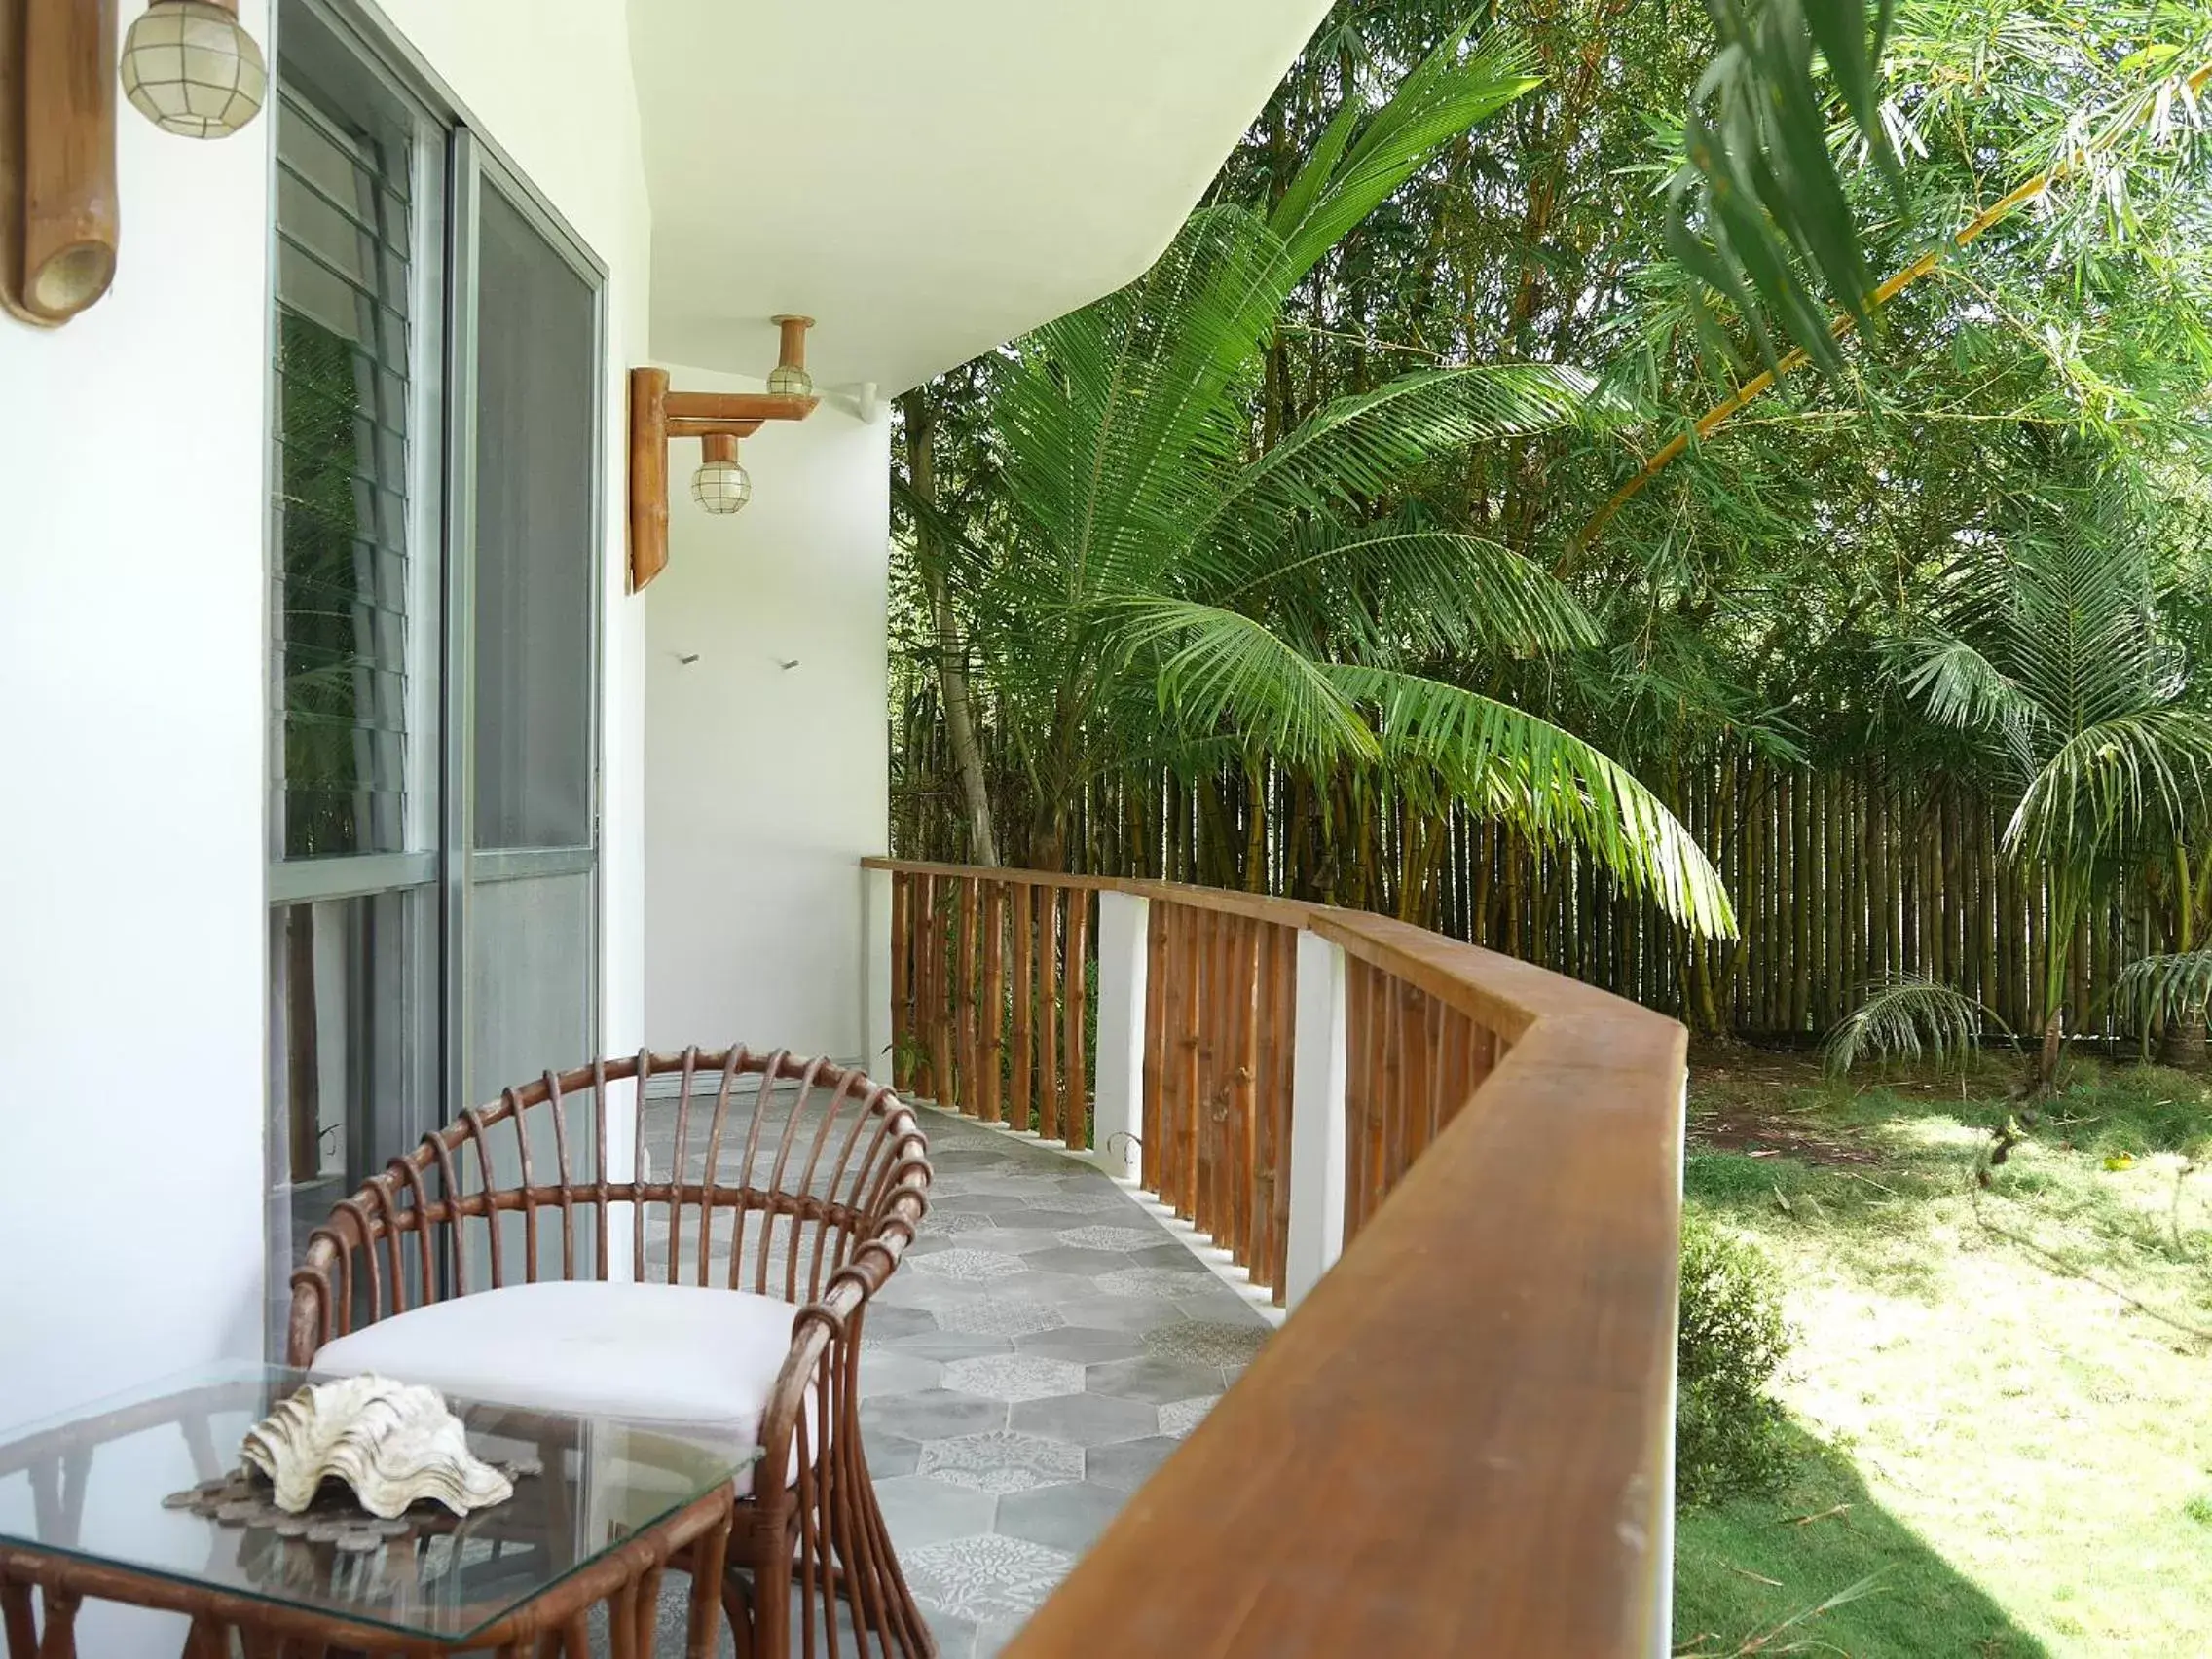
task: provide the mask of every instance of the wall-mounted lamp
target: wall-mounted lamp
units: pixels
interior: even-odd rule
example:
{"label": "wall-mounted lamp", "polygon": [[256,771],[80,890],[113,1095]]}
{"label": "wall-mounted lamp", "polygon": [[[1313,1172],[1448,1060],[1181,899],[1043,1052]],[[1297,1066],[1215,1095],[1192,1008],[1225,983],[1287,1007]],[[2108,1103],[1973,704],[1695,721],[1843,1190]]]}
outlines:
{"label": "wall-mounted lamp", "polygon": [[[103,297],[115,276],[120,222],[116,178],[117,0],[0,0],[0,306],[22,320],[50,328],[66,322]],[[132,103],[165,129],[197,137],[221,137],[250,122],[266,97],[267,68],[259,46],[238,21],[235,0],[155,0],[132,24],[123,55],[119,81]]]}
{"label": "wall-mounted lamp", "polygon": [[701,441],[701,462],[691,478],[691,497],[699,506],[715,514],[734,514],[750,500],[753,482],[738,458],[738,443],[768,421],[802,421],[819,405],[804,366],[805,332],[812,318],[778,316],[782,347],[765,393],[672,392],[666,370],[637,367],[630,374],[630,460],[629,561],[632,592],[642,590],[667,566],[669,509],[668,448],[673,439],[696,437]]}
{"label": "wall-mounted lamp", "polygon": [[225,137],[247,125],[262,106],[267,92],[267,66],[259,45],[238,20],[236,0],[155,0],[128,30],[122,54],[121,84],[131,104],[165,131],[200,139]]}
{"label": "wall-mounted lamp", "polygon": [[806,397],[814,393],[814,382],[805,367],[805,331],[812,326],[814,318],[794,315],[777,315],[771,319],[780,330],[779,360],[765,382],[770,394]]}
{"label": "wall-mounted lamp", "polygon": [[725,433],[713,433],[701,437],[702,461],[692,477],[691,492],[693,500],[711,514],[730,514],[741,510],[750,498],[752,488],[750,476],[738,460],[738,437]]}

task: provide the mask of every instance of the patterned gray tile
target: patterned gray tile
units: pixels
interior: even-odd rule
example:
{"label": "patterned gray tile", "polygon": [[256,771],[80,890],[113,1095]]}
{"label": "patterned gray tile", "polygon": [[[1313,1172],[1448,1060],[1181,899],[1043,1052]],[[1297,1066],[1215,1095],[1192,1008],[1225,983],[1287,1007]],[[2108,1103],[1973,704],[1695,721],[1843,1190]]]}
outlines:
{"label": "patterned gray tile", "polygon": [[1126,1499],[1126,1493],[1101,1486],[1078,1483],[1013,1494],[1001,1498],[996,1526],[999,1533],[1077,1554],[1088,1547]]}
{"label": "patterned gray tile", "polygon": [[1084,1366],[1028,1352],[964,1359],[943,1368],[942,1379],[946,1388],[1010,1402],[1041,1399],[1080,1389],[1084,1382]]}
{"label": "patterned gray tile", "polygon": [[1071,1553],[1014,1538],[986,1533],[929,1544],[903,1557],[909,1584],[925,1607],[982,1622],[1017,1622],[1034,1612],[1074,1563]]}
{"label": "patterned gray tile", "polygon": [[1179,1439],[1187,1436],[1218,1401],[1219,1394],[1161,1404],[1157,1410],[1161,1434]]}
{"label": "patterned gray tile", "polygon": [[1081,1481],[1085,1460],[1082,1449],[1067,1442],[1003,1430],[927,1442],[922,1446],[918,1466],[920,1475],[946,1484],[994,1494],[1023,1492],[1056,1483]]}
{"label": "patterned gray tile", "polygon": [[925,1216],[918,1230],[920,1236],[954,1235],[979,1231],[995,1230],[996,1224],[991,1216],[980,1212],[950,1210],[933,1207]]}
{"label": "patterned gray tile", "polygon": [[1060,1243],[1077,1248],[1124,1252],[1150,1247],[1162,1241],[1162,1236],[1157,1229],[1109,1225],[1092,1224],[1061,1231],[1055,1235]]}
{"label": "patterned gray tile", "polygon": [[1096,1393],[1078,1392],[1015,1403],[1010,1414],[1010,1426],[1016,1431],[1036,1433],[1086,1447],[1155,1435],[1160,1426],[1157,1409],[1147,1402]]}
{"label": "patterned gray tile", "polygon": [[1149,1354],[1146,1358],[1106,1362],[1087,1368],[1087,1391],[1158,1404],[1198,1397],[1220,1390],[1219,1367],[1198,1367]]}
{"label": "patterned gray tile", "polygon": [[914,1271],[952,1279],[972,1281],[984,1281],[1024,1272],[1021,1261],[995,1250],[956,1246],[934,1253],[914,1256],[910,1265]]}
{"label": "patterned gray tile", "polygon": [[1084,1215],[1143,1213],[1135,1201],[1115,1188],[1102,1176],[1081,1188],[1070,1187],[1051,1200],[1051,1207],[1060,1212]]}
{"label": "patterned gray tile", "polygon": [[1061,1311],[1039,1303],[1009,1297],[975,1300],[936,1309],[937,1321],[943,1330],[968,1335],[1013,1338],[1057,1328],[1066,1322]]}
{"label": "patterned gray tile", "polygon": [[1088,1225],[1097,1220],[1099,1212],[1065,1208],[1058,1200],[1067,1195],[1055,1195],[1051,1198],[1040,1197],[1027,1213],[1015,1219],[1012,1224],[1023,1227],[1047,1229],[1054,1232]]}
{"label": "patterned gray tile", "polygon": [[1006,1404],[939,1388],[908,1394],[893,1394],[862,1401],[861,1419],[865,1430],[886,1432],[921,1442],[993,1430],[1004,1426]]}
{"label": "patterned gray tile", "polygon": [[1225,1366],[1249,1364],[1270,1333],[1269,1327],[1256,1321],[1249,1324],[1193,1321],[1145,1333],[1146,1346],[1157,1355],[1193,1365]]}
{"label": "patterned gray tile", "polygon": [[1058,1235],[1049,1230],[1029,1228],[1018,1224],[1020,1217],[1008,1215],[999,1218],[988,1234],[971,1235],[962,1241],[979,1247],[1020,1256],[1060,1247],[1061,1241]]}
{"label": "patterned gray tile", "polygon": [[1212,1282],[1210,1274],[1175,1272],[1156,1267],[1129,1267],[1100,1274],[1096,1281],[1098,1289],[1111,1295],[1174,1300],[1192,1296]]}
{"label": "patterned gray tile", "polygon": [[1172,1239],[1163,1239],[1161,1243],[1130,1251],[1132,1258],[1138,1266],[1159,1268],[1188,1274],[1203,1275],[1208,1273],[1206,1267],[1193,1256],[1185,1245]]}
{"label": "patterned gray tile", "polygon": [[1086,1480],[1089,1484],[1126,1493],[1135,1491],[1182,1442],[1169,1436],[1154,1436],[1092,1447],[1086,1452]]}

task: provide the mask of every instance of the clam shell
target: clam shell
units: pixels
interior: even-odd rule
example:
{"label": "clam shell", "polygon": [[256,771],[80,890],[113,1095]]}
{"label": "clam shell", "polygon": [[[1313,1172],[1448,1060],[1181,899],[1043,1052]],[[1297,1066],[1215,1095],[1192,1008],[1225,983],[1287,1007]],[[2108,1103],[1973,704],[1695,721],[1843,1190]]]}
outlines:
{"label": "clam shell", "polygon": [[510,1480],[469,1452],[463,1427],[434,1388],[406,1384],[371,1374],[311,1385],[290,1396],[246,1435],[240,1450],[244,1461],[271,1479],[277,1507],[295,1515],[307,1510],[325,1478],[342,1480],[368,1513],[388,1521],[419,1500],[434,1500],[458,1516],[503,1501],[513,1493]]}

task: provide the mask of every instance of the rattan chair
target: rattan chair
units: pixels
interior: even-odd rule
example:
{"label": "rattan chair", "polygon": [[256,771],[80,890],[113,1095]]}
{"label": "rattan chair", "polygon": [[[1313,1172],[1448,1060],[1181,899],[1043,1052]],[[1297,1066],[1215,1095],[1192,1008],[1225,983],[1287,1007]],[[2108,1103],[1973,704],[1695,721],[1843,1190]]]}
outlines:
{"label": "rattan chair", "polygon": [[[804,1653],[835,1639],[839,1650],[927,1659],[937,1648],[902,1576],[868,1476],[858,1417],[862,1324],[868,1301],[897,1267],[927,1205],[927,1143],[908,1105],[856,1070],[741,1049],[607,1060],[504,1091],[497,1105],[471,1111],[337,1204],[291,1278],[289,1363],[352,1373],[372,1369],[476,1397],[563,1410],[599,1410],[756,1434],[764,1456],[738,1484],[740,1501],[719,1594],[741,1654],[780,1659],[790,1650],[794,1574]],[[636,1181],[608,1180],[606,1108],[637,1079]],[[647,1170],[645,1080],[676,1079],[671,1166]],[[588,1096],[594,1127],[587,1147],[571,1139],[569,1107]],[[618,1229],[628,1233],[629,1275],[617,1282],[609,1272]]]}

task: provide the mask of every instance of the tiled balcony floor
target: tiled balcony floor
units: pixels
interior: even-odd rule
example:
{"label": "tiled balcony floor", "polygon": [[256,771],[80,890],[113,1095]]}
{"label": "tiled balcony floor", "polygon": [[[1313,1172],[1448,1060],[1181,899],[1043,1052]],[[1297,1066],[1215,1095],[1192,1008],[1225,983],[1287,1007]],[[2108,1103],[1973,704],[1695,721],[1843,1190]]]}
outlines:
{"label": "tiled balcony floor", "polygon": [[923,1109],[935,1171],[931,1210],[913,1248],[868,1312],[862,1369],[864,1425],[871,1468],[893,1540],[947,1659],[988,1659],[1054,1586],[1118,1509],[1247,1364],[1271,1329],[1265,1318],[1111,1180],[1056,1152],[948,1114]]}

